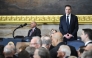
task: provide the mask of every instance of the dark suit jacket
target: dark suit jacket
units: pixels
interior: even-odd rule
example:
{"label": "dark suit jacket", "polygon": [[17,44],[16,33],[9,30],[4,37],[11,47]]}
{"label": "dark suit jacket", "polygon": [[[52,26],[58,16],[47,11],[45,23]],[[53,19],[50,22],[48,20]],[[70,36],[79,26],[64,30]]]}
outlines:
{"label": "dark suit jacket", "polygon": [[57,52],[58,50],[61,45],[66,45],[64,44],[66,43],[62,42],[57,45],[57,46],[50,50],[50,52],[51,58],[57,58]]}
{"label": "dark suit jacket", "polygon": [[34,30],[34,31],[30,37],[30,33],[32,30],[31,28],[28,32],[28,37],[32,38],[33,36],[37,36],[41,37],[41,33],[40,29],[36,27]]}
{"label": "dark suit jacket", "polygon": [[74,37],[74,38],[70,40],[76,40],[77,38],[77,32],[79,27],[78,24],[78,20],[77,16],[76,16],[72,14],[71,13],[70,25],[69,26],[69,30],[67,27],[66,19],[66,15],[63,15],[60,19],[59,29],[60,31],[63,35],[69,33],[73,35]]}
{"label": "dark suit jacket", "polygon": [[[57,56],[57,52],[60,46],[63,45],[67,45],[63,42],[62,42],[57,45],[57,46],[50,50],[50,52],[51,58],[59,58]],[[71,51],[71,55],[74,56],[78,57],[78,55],[76,49],[72,46],[68,45]]]}

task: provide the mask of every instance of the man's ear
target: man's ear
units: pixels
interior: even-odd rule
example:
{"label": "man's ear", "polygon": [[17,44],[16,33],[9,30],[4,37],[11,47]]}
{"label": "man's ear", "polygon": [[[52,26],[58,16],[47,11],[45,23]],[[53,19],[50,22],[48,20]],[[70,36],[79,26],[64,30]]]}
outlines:
{"label": "man's ear", "polygon": [[62,56],[64,57],[65,56],[65,52],[62,52]]}

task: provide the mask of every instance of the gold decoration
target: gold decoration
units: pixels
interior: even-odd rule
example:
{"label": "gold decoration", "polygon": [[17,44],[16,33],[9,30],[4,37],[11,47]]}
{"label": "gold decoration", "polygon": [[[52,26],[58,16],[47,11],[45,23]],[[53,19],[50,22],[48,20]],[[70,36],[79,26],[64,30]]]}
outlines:
{"label": "gold decoration", "polygon": [[[33,21],[35,21],[39,24],[59,24],[60,18],[62,15],[1,15],[0,18],[0,24],[16,24],[29,23]],[[92,24],[92,15],[76,15],[78,16],[78,20],[79,24]]]}

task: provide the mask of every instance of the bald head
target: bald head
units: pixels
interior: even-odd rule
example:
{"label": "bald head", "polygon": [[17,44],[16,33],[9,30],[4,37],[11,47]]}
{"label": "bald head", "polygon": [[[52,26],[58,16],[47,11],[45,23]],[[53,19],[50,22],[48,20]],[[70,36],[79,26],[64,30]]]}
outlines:
{"label": "bald head", "polygon": [[63,41],[63,36],[60,32],[56,32],[58,33],[53,34],[52,38],[60,41]]}
{"label": "bald head", "polygon": [[32,28],[36,27],[37,23],[34,21],[32,21],[31,24],[31,28]]}

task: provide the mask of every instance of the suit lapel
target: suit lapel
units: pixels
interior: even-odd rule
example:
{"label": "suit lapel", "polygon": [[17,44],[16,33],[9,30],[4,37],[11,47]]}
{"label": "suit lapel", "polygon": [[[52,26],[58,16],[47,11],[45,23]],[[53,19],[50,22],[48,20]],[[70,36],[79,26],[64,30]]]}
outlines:
{"label": "suit lapel", "polygon": [[70,24],[69,29],[73,21],[73,17],[71,13],[71,15]]}

